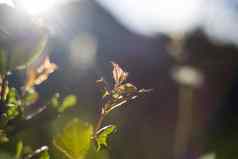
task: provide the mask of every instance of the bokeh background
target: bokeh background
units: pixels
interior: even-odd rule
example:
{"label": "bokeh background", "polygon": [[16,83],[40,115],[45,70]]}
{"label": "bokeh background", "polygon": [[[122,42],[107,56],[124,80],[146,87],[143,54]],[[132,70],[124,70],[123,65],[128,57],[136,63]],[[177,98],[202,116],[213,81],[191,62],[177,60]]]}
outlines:
{"label": "bokeh background", "polygon": [[[182,64],[195,67],[201,71],[204,79],[200,87],[196,88],[194,92],[193,105],[190,119],[192,124],[191,130],[186,136],[186,149],[181,158],[188,159],[193,159],[207,153],[215,153],[218,159],[238,159],[238,110],[237,106],[238,88],[238,35],[237,31],[238,19],[238,3],[234,0],[187,1],[183,0],[174,7],[160,7],[164,2],[147,1],[137,2],[131,0],[129,4],[123,1],[106,1],[83,0],[69,2],[54,8],[47,18],[47,24],[50,29],[49,53],[52,59],[60,68],[45,82],[37,88],[43,99],[47,99],[55,92],[59,92],[64,95],[75,94],[78,98],[78,106],[68,113],[68,116],[77,116],[82,119],[94,123],[99,113],[98,105],[100,98],[100,93],[96,86],[95,81],[101,77],[112,83],[111,65],[110,61],[114,61],[120,65],[129,73],[129,80],[139,88],[153,88],[153,92],[137,100],[133,103],[114,112],[106,119],[106,123],[115,123],[119,130],[110,140],[108,150],[108,158],[113,159],[174,159],[174,148],[179,108],[179,85],[172,77],[172,70],[178,66],[177,62],[169,52],[169,48],[174,36],[183,36],[183,50],[186,54],[186,61]],[[35,130],[41,138],[31,138],[33,142],[41,144],[48,136],[47,127],[40,123]],[[12,77],[12,83],[21,83],[22,75]],[[161,12],[166,9],[166,16]],[[185,6],[189,9],[179,10]],[[141,11],[144,6],[145,12]]]}

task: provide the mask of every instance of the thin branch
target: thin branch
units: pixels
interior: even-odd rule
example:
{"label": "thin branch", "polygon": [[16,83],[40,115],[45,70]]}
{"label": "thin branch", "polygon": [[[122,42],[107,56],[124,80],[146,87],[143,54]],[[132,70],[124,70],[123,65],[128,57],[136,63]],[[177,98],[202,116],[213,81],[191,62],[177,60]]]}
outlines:
{"label": "thin branch", "polygon": [[41,107],[37,110],[37,111],[30,114],[25,117],[25,120],[30,120],[36,116],[40,114],[44,111],[45,111],[46,108],[47,110],[47,106],[45,105]]}
{"label": "thin branch", "polygon": [[152,91],[152,89],[147,89],[149,90],[143,89],[142,89],[137,92],[125,97],[120,100],[117,101],[116,104],[112,104],[110,108],[106,110],[105,111],[107,115],[110,111],[111,111],[122,106],[123,105],[127,103],[128,104],[129,104],[135,100],[136,99],[143,96],[144,94]]}
{"label": "thin branch", "polygon": [[97,120],[96,125],[94,131],[94,137],[96,137],[96,134],[99,129],[100,129],[106,115],[104,109],[102,108],[99,119]]}
{"label": "thin branch", "polygon": [[140,97],[146,93],[151,91],[152,90],[148,90],[142,89],[137,92],[131,95],[118,100],[115,104],[110,105],[110,106],[107,110],[105,107],[107,106],[104,104],[102,105],[101,110],[100,116],[96,123],[96,125],[94,131],[94,137],[96,137],[97,131],[100,130],[100,129],[105,118],[107,114],[108,114],[113,110],[120,107],[125,104],[129,104],[133,101],[139,97]]}
{"label": "thin branch", "polygon": [[48,151],[48,146],[42,146],[42,147],[36,150],[31,154],[30,154],[25,157],[22,158],[24,159],[32,159],[40,154],[45,151]]}
{"label": "thin branch", "polygon": [[114,105],[112,105],[107,111],[106,109],[106,114],[107,114],[113,110],[120,107],[124,104],[128,103],[128,102],[133,100],[137,98],[138,96],[136,96],[136,95],[131,97],[124,99],[126,98],[122,99],[123,100],[119,102]]}
{"label": "thin branch", "polygon": [[1,101],[4,102],[5,91],[6,89],[7,79],[7,75],[2,75],[2,79],[1,92]]}

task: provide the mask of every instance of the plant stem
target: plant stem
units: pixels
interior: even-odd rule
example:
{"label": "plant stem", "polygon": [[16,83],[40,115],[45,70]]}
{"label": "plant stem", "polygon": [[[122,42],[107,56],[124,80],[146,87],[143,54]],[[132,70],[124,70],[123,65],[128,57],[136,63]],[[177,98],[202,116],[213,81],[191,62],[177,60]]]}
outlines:
{"label": "plant stem", "polygon": [[[108,113],[109,113],[113,110],[122,106],[123,105],[128,104],[135,100],[137,98],[153,90],[149,89],[147,90],[143,89],[140,89],[142,90],[138,90],[137,92],[130,95],[126,97],[124,97],[116,101],[114,102],[116,103],[111,103],[109,107],[107,105],[103,102],[101,102],[105,104],[100,104],[102,105],[101,108],[101,112],[99,117],[96,123],[95,130],[94,128],[94,133],[93,137],[95,138],[97,134],[97,133],[100,129],[104,120],[104,119]],[[110,93],[110,96],[106,99],[108,100],[112,99],[112,95]]]}
{"label": "plant stem", "polygon": [[100,129],[104,119],[106,115],[106,114],[103,107],[102,108],[99,119],[97,120],[94,132],[94,136],[96,136],[97,131]]}
{"label": "plant stem", "polygon": [[2,75],[2,79],[1,92],[1,101],[4,102],[4,98],[6,86],[7,80],[7,75]]}
{"label": "plant stem", "polygon": [[36,150],[31,154],[23,158],[24,159],[32,159],[36,157],[38,155],[45,151],[48,151],[49,147],[48,149],[48,146],[42,146],[42,147]]}
{"label": "plant stem", "polygon": [[[137,98],[143,95],[145,95],[143,94],[148,92],[142,92],[138,91],[138,92],[127,97],[125,97],[118,101],[114,104],[111,104],[109,108],[106,109],[104,105],[102,107],[99,119],[97,120],[94,132],[94,137],[95,137],[97,132],[101,127],[104,120],[104,119],[108,113],[109,113],[113,110],[117,108],[122,106],[123,105],[128,104],[135,100]],[[149,91],[151,91],[150,89]]]}

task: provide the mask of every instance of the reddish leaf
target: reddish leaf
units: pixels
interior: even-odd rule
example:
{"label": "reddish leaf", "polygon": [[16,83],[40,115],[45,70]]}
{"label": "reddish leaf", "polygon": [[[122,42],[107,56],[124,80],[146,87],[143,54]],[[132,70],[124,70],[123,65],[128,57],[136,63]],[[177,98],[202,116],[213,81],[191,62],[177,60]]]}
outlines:
{"label": "reddish leaf", "polygon": [[117,64],[113,62],[112,63],[113,67],[113,71],[111,72],[113,72],[113,76],[115,83],[115,87],[117,87],[121,84],[126,80],[128,76],[128,72],[123,71],[121,67]]}
{"label": "reddish leaf", "polygon": [[37,68],[32,68],[28,69],[27,74],[27,78],[25,86],[26,89],[32,88],[34,85],[38,85],[42,83],[43,82],[48,79],[49,75],[52,73],[58,68],[56,64],[50,62],[48,55],[44,60],[42,64],[43,65],[41,65]]}

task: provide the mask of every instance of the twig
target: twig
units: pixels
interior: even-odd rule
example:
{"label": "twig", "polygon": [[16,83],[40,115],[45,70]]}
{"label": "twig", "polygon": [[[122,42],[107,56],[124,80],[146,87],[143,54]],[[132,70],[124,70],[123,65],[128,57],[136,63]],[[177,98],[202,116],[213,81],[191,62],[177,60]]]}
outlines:
{"label": "twig", "polygon": [[97,131],[100,129],[106,115],[104,109],[102,108],[99,119],[97,120],[94,132],[94,137],[96,137]]}
{"label": "twig", "polygon": [[133,100],[137,98],[139,96],[136,95],[134,96],[125,98],[113,105],[107,110],[106,109],[106,114],[107,114],[113,110],[117,108],[118,108],[124,104],[128,103],[128,102]]}
{"label": "twig", "polygon": [[1,92],[1,101],[4,102],[5,91],[7,82],[7,75],[2,75],[2,79]]}
{"label": "twig", "polygon": [[36,150],[31,154],[30,154],[25,157],[22,158],[24,159],[32,159],[41,153],[48,150],[48,146],[42,146],[42,147]]}
{"label": "twig", "polygon": [[37,110],[37,111],[32,113],[25,117],[25,120],[30,120],[36,116],[40,114],[44,111],[45,111],[46,108],[47,110],[47,106],[45,105],[41,107]]}
{"label": "twig", "polygon": [[107,109],[105,108],[105,104],[102,105],[101,110],[100,116],[96,123],[95,129],[94,132],[94,137],[96,137],[97,131],[100,130],[101,127],[104,120],[104,119],[108,113],[115,109],[120,107],[125,104],[129,104],[137,98],[141,96],[145,93],[152,91],[150,90],[139,90],[139,91],[129,96],[123,98],[115,102],[117,103],[110,105],[111,106]]}

